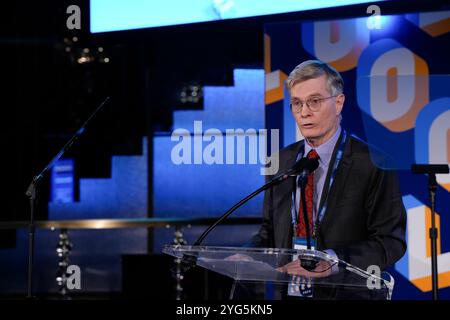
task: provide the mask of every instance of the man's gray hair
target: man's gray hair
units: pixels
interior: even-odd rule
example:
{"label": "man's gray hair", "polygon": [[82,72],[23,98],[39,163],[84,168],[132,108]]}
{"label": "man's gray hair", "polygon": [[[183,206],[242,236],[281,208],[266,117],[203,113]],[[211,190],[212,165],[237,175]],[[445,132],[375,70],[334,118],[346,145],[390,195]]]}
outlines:
{"label": "man's gray hair", "polygon": [[319,77],[325,74],[327,75],[327,88],[331,94],[331,95],[335,95],[343,93],[344,86],[344,82],[340,74],[334,68],[323,62],[318,60],[307,60],[296,66],[290,74],[287,80],[287,87],[290,93],[293,86],[299,83],[310,79],[314,79]]}

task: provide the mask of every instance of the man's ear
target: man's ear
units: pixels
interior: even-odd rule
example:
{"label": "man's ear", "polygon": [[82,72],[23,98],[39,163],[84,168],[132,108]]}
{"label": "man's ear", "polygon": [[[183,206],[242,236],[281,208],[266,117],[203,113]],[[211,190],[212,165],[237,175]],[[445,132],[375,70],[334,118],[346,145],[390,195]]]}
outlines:
{"label": "man's ear", "polygon": [[345,99],[345,95],[343,94],[339,94],[336,98],[336,115],[342,114],[341,113],[344,105]]}

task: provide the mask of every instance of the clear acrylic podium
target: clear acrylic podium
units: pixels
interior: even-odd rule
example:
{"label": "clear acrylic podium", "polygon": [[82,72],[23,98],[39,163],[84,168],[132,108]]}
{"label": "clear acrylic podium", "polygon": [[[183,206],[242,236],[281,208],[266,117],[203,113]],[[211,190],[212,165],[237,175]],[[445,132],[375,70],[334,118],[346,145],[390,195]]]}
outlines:
{"label": "clear acrylic podium", "polygon": [[[333,257],[321,251],[265,248],[226,247],[175,245],[166,245],[163,249],[163,253],[170,255],[178,259],[178,262],[187,261],[206,269],[220,274],[235,280],[230,295],[231,299],[235,298],[236,288],[242,288],[247,292],[252,291],[248,288],[267,288],[267,285],[272,286],[271,290],[276,292],[274,299],[281,299],[292,296],[288,292],[294,288],[314,288],[313,298],[318,299],[391,299],[394,282],[393,278],[386,272],[377,275],[361,269]],[[300,260],[311,260],[328,267],[321,269],[320,267],[313,271],[300,274],[288,274],[279,268],[291,262]],[[248,299],[254,296],[243,296]]]}

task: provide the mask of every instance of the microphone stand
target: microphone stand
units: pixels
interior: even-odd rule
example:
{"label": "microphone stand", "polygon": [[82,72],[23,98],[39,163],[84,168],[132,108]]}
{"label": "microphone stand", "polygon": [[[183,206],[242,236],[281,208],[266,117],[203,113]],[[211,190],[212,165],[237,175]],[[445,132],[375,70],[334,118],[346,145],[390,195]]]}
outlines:
{"label": "microphone stand", "polygon": [[277,184],[289,178],[293,174],[295,174],[296,169],[291,169],[287,171],[287,172],[276,177],[252,193],[241,200],[228,210],[215,222],[206,229],[195,242],[193,245],[196,246],[200,245],[206,237],[213,229],[230,215],[236,210],[248,201],[263,191],[264,191],[272,186]]}
{"label": "microphone stand", "polygon": [[71,138],[41,172],[33,178],[25,193],[28,198],[29,196],[30,206],[30,216],[28,238],[28,267],[27,290],[27,298],[32,300],[33,286],[33,267],[34,251],[35,229],[35,223],[34,219],[38,185],[47,173],[72,145],[83,133],[85,129],[95,115],[102,109],[105,104],[109,101],[110,97],[107,97],[97,108],[85,122],[81,127]]}
{"label": "microphone stand", "polygon": [[433,300],[439,300],[438,289],[438,276],[437,253],[437,246],[438,230],[435,224],[435,211],[436,197],[437,185],[436,174],[449,174],[449,166],[445,164],[441,165],[432,164],[428,165],[422,165],[416,164],[411,167],[413,174],[428,174],[428,188],[431,205],[431,227],[429,230],[429,236],[431,244],[431,254],[432,276],[432,294]]}
{"label": "microphone stand", "polygon": [[[193,246],[199,246],[210,232],[218,225],[234,212],[236,210],[248,201],[263,191],[276,184],[290,177],[290,175],[284,175],[279,177],[280,180],[274,179],[269,182],[241,200],[224,213],[224,214],[205,230],[194,243]],[[184,254],[181,260],[181,264],[182,272],[185,272],[192,268],[196,263],[197,259],[197,255],[190,255]]]}
{"label": "microphone stand", "polygon": [[431,248],[432,270],[432,284],[433,300],[439,300],[438,291],[438,277],[437,254],[437,244],[438,230],[435,225],[435,198],[437,189],[437,185],[436,176],[433,172],[428,175],[428,187],[431,205],[431,227],[429,230],[429,236],[431,243]]}
{"label": "microphone stand", "polygon": [[[295,164],[292,168],[281,174],[277,176],[261,187],[240,201],[228,210],[217,220],[205,230],[195,242],[192,246],[199,246],[210,232],[219,224],[229,216],[236,210],[251,199],[263,191],[271,187],[280,183],[288,178],[297,176],[300,173],[307,176],[311,172],[312,172],[318,167],[318,163],[317,159],[312,159],[303,158],[298,161]],[[197,258],[196,256],[190,255],[185,254],[181,260],[182,267],[184,272],[185,272],[195,265]]]}

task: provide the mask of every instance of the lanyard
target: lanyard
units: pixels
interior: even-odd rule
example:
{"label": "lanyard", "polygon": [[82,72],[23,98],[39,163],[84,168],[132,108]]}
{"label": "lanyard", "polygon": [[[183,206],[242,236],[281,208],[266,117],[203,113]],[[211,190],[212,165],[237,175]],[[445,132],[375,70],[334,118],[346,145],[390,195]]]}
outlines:
{"label": "lanyard", "polygon": [[[320,210],[315,222],[313,232],[313,236],[315,236],[319,226],[325,215],[327,207],[327,202],[328,198],[332,185],[334,181],[338,166],[342,158],[344,151],[346,140],[347,133],[343,129],[341,141],[339,145],[334,163],[332,165],[332,171],[330,176],[330,180],[328,186],[328,191],[324,200],[322,208],[318,208]],[[291,200],[291,212],[293,227],[295,232],[298,221],[297,221],[296,198],[296,190],[298,183],[297,182],[292,193]],[[299,152],[297,156],[297,161],[304,157],[304,142],[300,147]]]}

